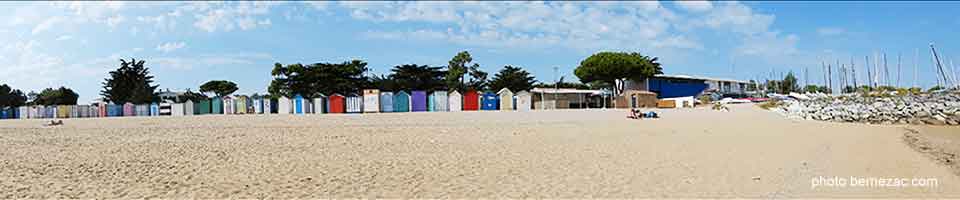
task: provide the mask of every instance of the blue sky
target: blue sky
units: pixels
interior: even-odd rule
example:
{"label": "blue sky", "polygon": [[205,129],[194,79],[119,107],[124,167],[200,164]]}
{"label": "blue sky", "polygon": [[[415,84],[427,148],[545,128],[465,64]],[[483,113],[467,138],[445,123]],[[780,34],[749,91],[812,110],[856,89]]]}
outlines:
{"label": "blue sky", "polygon": [[78,91],[82,103],[98,97],[101,83],[109,71],[116,68],[121,58],[145,59],[161,88],[194,90],[205,81],[223,79],[237,82],[242,93],[264,92],[271,78],[269,72],[274,62],[291,63],[339,62],[359,58],[368,62],[373,74],[383,74],[395,65],[411,63],[443,66],[458,51],[468,50],[485,71],[494,73],[505,65],[521,66],[542,81],[553,81],[553,67],[558,67],[567,80],[577,80],[571,73],[581,60],[598,51],[634,51],[661,58],[665,73],[741,79],[765,79],[772,73],[809,70],[811,84],[822,82],[820,61],[849,63],[852,56],[862,83],[865,78],[864,57],[885,51],[893,71],[898,53],[903,55],[902,85],[913,85],[914,50],[919,50],[919,85],[928,87],[936,83],[928,44],[934,41],[948,67],[951,59],[960,59],[960,19],[958,2],[638,2],[430,2],[0,2],[0,78],[0,82],[28,91],[51,87],[66,86]]}

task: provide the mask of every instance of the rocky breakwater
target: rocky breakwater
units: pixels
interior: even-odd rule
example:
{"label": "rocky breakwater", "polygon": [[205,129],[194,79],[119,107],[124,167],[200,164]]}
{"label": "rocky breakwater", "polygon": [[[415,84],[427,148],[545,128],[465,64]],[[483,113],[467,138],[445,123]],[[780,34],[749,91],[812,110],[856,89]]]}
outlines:
{"label": "rocky breakwater", "polygon": [[774,110],[790,117],[813,120],[878,124],[920,124],[943,125],[960,125],[960,91],[899,96],[893,95],[871,95],[854,94],[829,96],[825,95],[814,96],[800,100],[786,100]]}

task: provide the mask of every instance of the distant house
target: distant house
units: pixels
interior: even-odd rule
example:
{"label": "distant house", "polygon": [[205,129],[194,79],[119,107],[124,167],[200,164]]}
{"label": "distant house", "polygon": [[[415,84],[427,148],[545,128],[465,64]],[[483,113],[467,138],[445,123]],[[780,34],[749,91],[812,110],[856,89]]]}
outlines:
{"label": "distant house", "polygon": [[631,90],[648,91],[653,92],[657,94],[657,98],[671,98],[676,97],[699,96],[705,93],[717,93],[723,95],[744,95],[748,93],[747,89],[750,82],[730,79],[724,79],[703,77],[683,75],[658,75],[639,81],[623,81],[621,91]]}
{"label": "distant house", "polygon": [[532,97],[532,102],[534,109],[540,110],[545,109],[559,109],[582,108],[597,108],[602,107],[603,103],[602,93],[601,90],[589,90],[569,88],[534,88],[530,90]]}

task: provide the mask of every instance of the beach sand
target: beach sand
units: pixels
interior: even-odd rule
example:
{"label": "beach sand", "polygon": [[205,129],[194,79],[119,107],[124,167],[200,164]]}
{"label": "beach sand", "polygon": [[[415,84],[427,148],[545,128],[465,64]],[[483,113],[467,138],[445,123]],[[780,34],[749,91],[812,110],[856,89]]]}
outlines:
{"label": "beach sand", "polygon": [[[947,167],[905,144],[904,134],[907,127],[792,120],[747,104],[731,106],[731,113],[704,109],[656,110],[664,118],[649,120],[629,120],[625,110],[569,110],[563,111],[404,113],[289,116],[269,115],[104,118],[94,119],[64,119],[65,126],[41,127],[47,120],[0,120],[0,198],[328,198],[345,197],[368,198],[592,198],[685,197],[808,198],[845,197],[878,198],[885,197],[960,198],[960,178]],[[811,186],[816,177],[848,179],[852,176],[862,178],[935,178],[937,187],[905,187]],[[945,133],[960,134],[960,127],[935,127]],[[922,132],[925,127],[912,127]]]}

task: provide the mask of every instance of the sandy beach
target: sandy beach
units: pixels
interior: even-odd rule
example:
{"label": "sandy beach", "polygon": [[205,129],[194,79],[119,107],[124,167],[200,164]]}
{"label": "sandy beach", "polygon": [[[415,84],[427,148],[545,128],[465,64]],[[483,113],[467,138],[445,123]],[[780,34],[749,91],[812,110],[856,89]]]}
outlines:
{"label": "sandy beach", "polygon": [[[0,198],[319,198],[323,197],[390,198],[600,198],[679,197],[812,198],[845,197],[874,198],[960,198],[960,178],[951,168],[908,146],[903,139],[907,129],[936,132],[938,137],[955,139],[960,127],[923,127],[874,125],[792,120],[750,105],[734,105],[728,113],[704,109],[656,110],[664,118],[651,120],[628,120],[624,110],[586,110],[509,112],[387,113],[383,114],[283,116],[275,115],[104,118],[96,119],[64,119],[65,126],[42,127],[44,120],[0,120]],[[816,178],[933,178],[938,185],[905,187],[813,186]]]}

